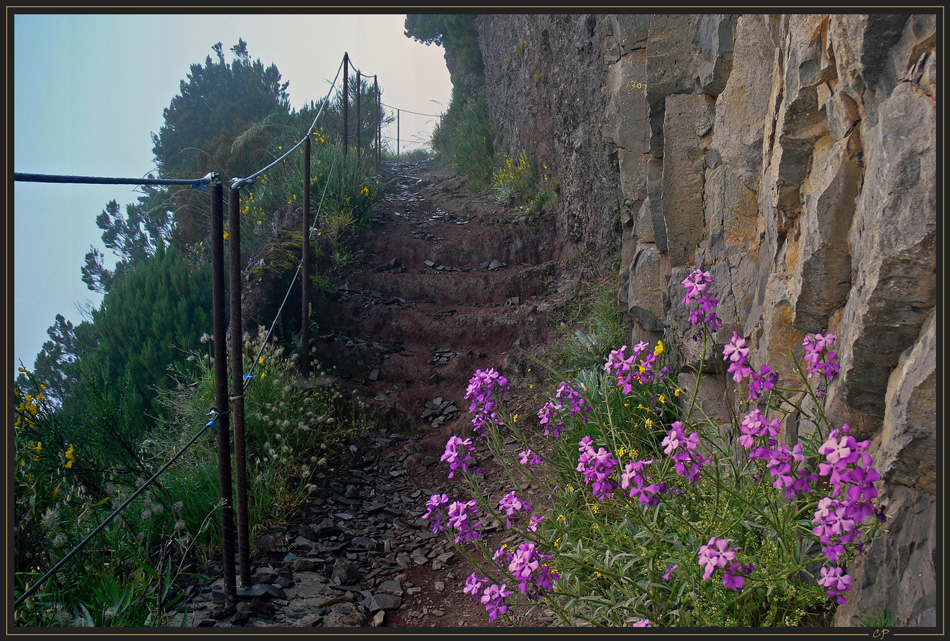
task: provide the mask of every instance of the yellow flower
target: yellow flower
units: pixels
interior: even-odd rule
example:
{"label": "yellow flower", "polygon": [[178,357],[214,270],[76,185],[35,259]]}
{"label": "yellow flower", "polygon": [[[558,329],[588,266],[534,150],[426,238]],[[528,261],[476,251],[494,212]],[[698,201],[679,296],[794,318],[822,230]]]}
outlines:
{"label": "yellow flower", "polygon": [[513,422],[517,422],[519,414],[515,414],[513,418]]}
{"label": "yellow flower", "polygon": [[674,396],[677,397],[678,397],[681,395],[681,391],[678,387],[674,392]]}
{"label": "yellow flower", "polygon": [[69,448],[64,455],[67,460],[65,467],[66,469],[70,469],[75,461],[75,454],[74,447],[71,443]]}
{"label": "yellow flower", "polygon": [[666,400],[664,395],[660,395],[658,400],[661,404],[665,404]]}
{"label": "yellow flower", "polygon": [[660,339],[657,344],[654,350],[654,354],[658,356],[659,355],[664,351],[664,347],[662,342]]}
{"label": "yellow flower", "polygon": [[260,356],[258,360],[259,365],[264,363],[264,359],[263,356]]}
{"label": "yellow flower", "polygon": [[226,230],[223,234],[223,238],[224,240],[228,240],[229,236],[229,234]]}
{"label": "yellow flower", "polygon": [[42,444],[41,442],[37,442],[35,446],[30,449],[32,449],[38,454],[40,454],[43,448],[42,449]]}
{"label": "yellow flower", "polygon": [[626,451],[624,447],[619,448],[619,449],[617,453],[618,458],[622,457],[625,455]]}

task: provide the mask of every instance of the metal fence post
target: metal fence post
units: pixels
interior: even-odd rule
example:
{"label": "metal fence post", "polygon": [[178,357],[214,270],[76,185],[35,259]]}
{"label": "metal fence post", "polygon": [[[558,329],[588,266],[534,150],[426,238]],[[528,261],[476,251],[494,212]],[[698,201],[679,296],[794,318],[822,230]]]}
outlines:
{"label": "metal fence post", "polygon": [[343,102],[342,106],[343,124],[343,154],[346,155],[348,143],[348,54],[345,52],[343,63]]}
{"label": "metal fence post", "polygon": [[223,200],[223,186],[219,180],[212,185],[212,213],[211,220],[212,250],[214,359],[216,407],[216,423],[221,507],[222,542],[222,558],[224,574],[226,604],[233,605],[236,601],[234,526],[230,450],[228,389],[224,275]]}
{"label": "metal fence post", "polygon": [[397,144],[396,146],[397,156],[398,160],[400,156],[400,143],[399,139],[400,135],[400,109],[397,109],[397,135],[396,140]]}
{"label": "metal fence post", "polygon": [[356,147],[357,157],[359,157],[361,152],[361,76],[361,72],[357,69],[356,78],[356,97],[355,101],[356,117]]}
{"label": "metal fence post", "polygon": [[374,118],[375,150],[375,161],[376,173],[379,174],[380,148],[380,142],[381,138],[380,131],[380,104],[378,85],[378,78],[374,75],[374,95],[375,111]]}
{"label": "metal fence post", "polygon": [[235,480],[237,519],[237,539],[239,564],[242,587],[246,589],[251,588],[250,550],[248,512],[248,500],[245,449],[243,339],[242,316],[242,291],[240,215],[240,189],[232,186],[229,191],[230,294],[231,300],[230,313],[231,361],[231,410],[233,419]]}
{"label": "metal fence post", "polygon": [[310,355],[310,325],[309,321],[310,313],[309,290],[311,277],[310,272],[310,224],[311,180],[311,143],[309,134],[303,146],[305,158],[303,182],[304,186],[303,205],[302,268],[302,296],[301,339],[301,371],[304,376],[309,375]]}

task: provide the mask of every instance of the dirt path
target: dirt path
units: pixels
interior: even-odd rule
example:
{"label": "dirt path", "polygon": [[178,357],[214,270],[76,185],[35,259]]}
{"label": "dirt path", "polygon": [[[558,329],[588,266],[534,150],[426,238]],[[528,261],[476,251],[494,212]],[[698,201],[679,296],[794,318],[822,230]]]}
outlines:
{"label": "dirt path", "polygon": [[[370,406],[377,428],[345,452],[350,464],[320,479],[321,489],[292,524],[276,526],[256,543],[254,587],[240,594],[237,612],[224,610],[216,583],[195,591],[189,625],[224,627],[457,627],[492,626],[484,607],[461,589],[472,568],[442,534],[435,535],[422,517],[429,495],[445,492],[455,496],[461,491],[440,459],[450,434],[472,435],[464,395],[470,377],[479,368],[496,367],[527,392],[527,360],[519,350],[536,348],[550,339],[549,322],[568,288],[563,272],[564,251],[557,244],[553,219],[534,219],[518,209],[500,207],[488,194],[470,193],[461,180],[424,162],[390,164],[391,188],[378,208],[376,224],[356,239],[356,259],[335,279],[336,289],[318,297],[320,328],[317,353],[338,385]],[[549,625],[553,618],[538,609],[521,611],[520,625]],[[504,528],[498,525],[485,533],[495,544],[505,540]]]}

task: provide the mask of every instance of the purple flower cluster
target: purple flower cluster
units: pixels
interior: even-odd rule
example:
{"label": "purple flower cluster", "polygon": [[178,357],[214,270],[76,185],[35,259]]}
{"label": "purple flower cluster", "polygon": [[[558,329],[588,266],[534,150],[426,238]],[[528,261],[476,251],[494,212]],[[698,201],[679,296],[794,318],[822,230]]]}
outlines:
{"label": "purple flower cluster", "polygon": [[585,436],[579,443],[580,456],[576,470],[584,475],[585,484],[591,486],[593,494],[597,499],[602,501],[612,496],[612,492],[617,488],[617,484],[611,477],[614,469],[620,462],[608,451],[601,446],[596,453],[591,445],[592,441],[590,436]]}
{"label": "purple flower cluster", "polygon": [[465,396],[466,399],[472,399],[469,412],[474,414],[472,421],[474,430],[479,437],[484,436],[484,432],[497,425],[504,425],[495,410],[496,404],[496,389],[503,392],[508,386],[507,378],[501,375],[491,367],[487,370],[477,370],[470,380]]}
{"label": "purple flower cluster", "polygon": [[[565,381],[561,381],[556,393],[557,401],[549,401],[539,410],[538,415],[540,424],[545,427],[544,434],[557,438],[565,427],[565,423],[558,419],[561,412],[566,408],[570,415],[574,415],[592,411],[591,407],[581,393]],[[586,415],[582,422],[587,423]],[[557,420],[556,425],[551,421]]]}
{"label": "purple flower cluster", "polygon": [[741,564],[735,560],[736,552],[739,548],[729,546],[729,540],[712,537],[707,544],[700,547],[698,555],[700,564],[704,569],[703,580],[709,580],[717,568],[723,568],[723,585],[730,590],[740,591],[745,585],[745,577],[755,570],[755,566],[751,564]]}
{"label": "purple flower cluster", "polygon": [[734,331],[732,337],[727,345],[723,348],[723,360],[729,362],[728,372],[733,374],[733,381],[740,382],[745,378],[751,375],[752,369],[747,363],[749,349],[746,344],[746,339],[741,337]]}
{"label": "purple flower cluster", "polygon": [[839,429],[834,429],[819,450],[826,460],[819,463],[819,476],[828,476],[833,489],[832,495],[819,500],[813,521],[815,525],[813,531],[825,545],[822,550],[831,563],[837,563],[845,552],[845,545],[860,544],[863,533],[862,526],[870,517],[875,516],[876,512],[871,500],[879,496],[873,482],[880,480],[880,475],[872,465],[872,459],[865,451],[869,445],[869,441],[858,442],[847,433],[849,427],[844,423],[839,439]]}
{"label": "purple flower cluster", "polygon": [[480,601],[485,606],[489,616],[489,621],[495,621],[500,614],[505,614],[508,610],[508,606],[504,600],[514,592],[507,589],[505,582],[500,585],[493,584],[486,588],[481,596]]}
{"label": "purple flower cluster", "polygon": [[519,582],[519,588],[521,592],[530,598],[535,599],[541,595],[541,590],[553,590],[553,582],[560,579],[559,575],[551,570],[546,561],[551,558],[551,555],[541,553],[534,542],[526,542],[521,544],[509,559],[508,569]]}
{"label": "purple flower cluster", "polygon": [[835,334],[829,333],[824,335],[820,334],[808,335],[804,338],[803,343],[805,350],[804,360],[808,363],[808,377],[820,374],[830,381],[840,370],[840,365],[835,362],[837,354],[831,350],[835,342]]}
{"label": "purple flower cluster", "polygon": [[775,387],[778,382],[779,376],[777,372],[773,372],[767,364],[763,364],[760,372],[756,372],[753,368],[750,373],[751,375],[749,386],[749,396],[751,400],[756,400],[763,394],[770,392]]}
{"label": "purple flower cluster", "polygon": [[556,393],[556,398],[562,399],[562,404],[569,406],[569,412],[571,416],[579,413],[592,411],[591,407],[581,393],[565,381],[561,381]]}
{"label": "purple flower cluster", "polygon": [[433,519],[433,532],[437,533],[444,530],[445,526],[442,523],[445,513],[445,508],[449,502],[449,497],[445,494],[433,494],[427,502],[426,506],[428,509],[422,518],[427,519]]}
{"label": "purple flower cluster", "polygon": [[543,453],[539,454],[530,449],[524,449],[519,454],[520,465],[539,465],[543,463]]}
{"label": "purple flower cluster", "polygon": [[704,457],[695,451],[698,445],[699,438],[698,434],[694,432],[687,437],[684,431],[682,421],[676,421],[671,424],[671,428],[668,434],[661,443],[664,448],[664,452],[675,461],[675,469],[677,473],[686,477],[693,485],[697,482],[703,466],[711,461],[711,458]]}
{"label": "purple flower cluster", "polygon": [[[448,439],[441,461],[449,462],[450,470],[448,477],[452,478],[456,472],[460,469],[464,472],[469,471],[469,465],[472,460],[470,453],[476,450],[470,438],[463,439],[454,435]],[[478,471],[478,468],[473,467],[473,471]]]}
{"label": "purple flower cluster", "polygon": [[652,477],[642,475],[643,469],[652,464],[653,460],[627,462],[621,477],[621,488],[630,490],[629,497],[638,499],[640,503],[655,507],[659,506],[660,498],[658,494],[666,494],[666,483],[654,484],[645,485]]}
{"label": "purple flower cluster", "polygon": [[651,623],[650,619],[642,619],[632,623],[630,627],[653,627]]}
{"label": "purple flower cluster", "polygon": [[848,574],[843,574],[843,569],[839,567],[822,567],[820,570],[821,577],[817,581],[818,584],[826,588],[826,594],[830,597],[835,598],[839,605],[847,604],[847,600],[842,593],[851,589],[851,576]]}
{"label": "purple flower cluster", "polygon": [[455,539],[455,543],[480,538],[480,534],[475,528],[473,520],[480,512],[477,506],[477,502],[474,499],[467,502],[456,501],[450,504],[448,508],[448,525],[456,530],[458,533]]}
{"label": "purple flower cluster", "polygon": [[[518,582],[520,591],[530,599],[538,599],[544,590],[552,590],[554,582],[560,580],[559,575],[550,568],[546,561],[552,556],[541,553],[534,542],[521,543],[514,552],[510,552],[504,545],[495,552],[492,558],[500,567],[505,565]],[[509,606],[505,599],[514,593],[506,588],[506,583],[499,584],[493,583],[483,590],[483,586],[492,580],[488,577],[481,577],[476,573],[472,573],[466,580],[464,592],[478,598],[481,592],[480,600],[488,611],[490,620],[494,621],[498,615],[506,613]]]}
{"label": "purple flower cluster", "polygon": [[552,419],[556,419],[558,413],[562,408],[562,404],[549,401],[539,410],[538,415],[540,424],[545,427],[544,434],[557,438],[563,430],[566,424],[562,421],[558,421],[556,425],[552,423]]}
{"label": "purple flower cluster", "polygon": [[690,309],[689,322],[694,325],[705,323],[709,326],[710,331],[714,332],[720,327],[722,323],[715,311],[719,301],[710,297],[706,287],[715,281],[711,278],[710,272],[695,269],[680,283],[688,291],[683,300],[683,305],[689,308],[695,303],[696,307]]}
{"label": "purple flower cluster", "polygon": [[626,355],[627,345],[622,345],[619,349],[611,351],[603,369],[612,374],[624,394],[628,394],[632,391],[634,382],[647,383],[660,374],[653,367],[658,357],[657,351],[649,352],[638,363],[637,360],[649,347],[648,343],[642,341],[633,346],[633,352],[630,356]]}
{"label": "purple flower cluster", "polygon": [[519,522],[520,519],[518,513],[520,511],[525,511],[530,513],[532,508],[532,503],[521,499],[517,496],[515,491],[511,491],[500,499],[498,506],[499,510],[505,512],[507,525],[509,529]]}
{"label": "purple flower cluster", "polygon": [[791,448],[778,444],[777,437],[781,426],[778,417],[768,421],[762,411],[756,408],[746,415],[740,425],[739,444],[750,450],[748,455],[751,460],[761,460],[765,462],[765,467],[774,479],[773,486],[778,489],[784,489],[786,499],[790,500],[804,492],[809,492],[818,479],[818,475],[810,471],[803,465],[805,458],[802,446],[798,444]]}

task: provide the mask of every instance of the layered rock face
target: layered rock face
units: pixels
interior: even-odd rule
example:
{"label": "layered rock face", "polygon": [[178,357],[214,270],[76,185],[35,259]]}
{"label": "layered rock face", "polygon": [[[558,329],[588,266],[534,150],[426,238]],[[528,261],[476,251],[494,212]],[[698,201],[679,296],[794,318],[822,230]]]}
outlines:
{"label": "layered rock face", "polygon": [[[842,369],[827,393],[832,424],[848,423],[856,439],[870,439],[888,510],[887,534],[851,569],[855,589],[835,616],[838,625],[852,625],[879,606],[886,606],[904,626],[936,626],[936,358],[938,343],[936,238],[936,15],[576,14],[482,16],[478,22],[497,151],[535,155],[564,181],[558,219],[562,240],[619,267],[619,299],[644,339],[676,334],[693,363],[699,358],[683,306],[681,280],[697,266],[713,274],[723,325],[716,334],[718,353],[735,331],[752,345],[755,367],[767,363],[792,382],[792,354],[801,358],[806,333],[833,332]],[[786,426],[788,440],[807,428],[792,415]],[[710,379],[710,385],[728,387],[732,381]]]}

